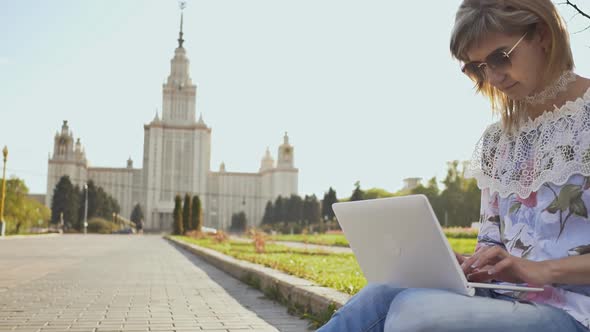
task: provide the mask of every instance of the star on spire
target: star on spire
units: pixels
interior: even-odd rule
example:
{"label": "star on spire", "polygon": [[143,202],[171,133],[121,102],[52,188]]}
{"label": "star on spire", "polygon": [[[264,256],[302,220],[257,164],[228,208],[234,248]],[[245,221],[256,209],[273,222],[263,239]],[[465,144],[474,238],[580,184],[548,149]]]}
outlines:
{"label": "star on spire", "polygon": [[186,6],[186,1],[179,1],[179,6],[181,10],[181,16],[180,29],[178,42],[179,44],[179,48],[183,48],[184,39],[183,38],[183,12]]}

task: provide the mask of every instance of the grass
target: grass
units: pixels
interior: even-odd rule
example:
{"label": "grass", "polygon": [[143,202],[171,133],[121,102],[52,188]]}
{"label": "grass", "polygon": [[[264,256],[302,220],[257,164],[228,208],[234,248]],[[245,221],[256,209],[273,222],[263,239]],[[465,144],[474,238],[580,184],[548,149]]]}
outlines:
{"label": "grass", "polygon": [[185,237],[174,237],[189,243],[193,243],[203,247],[210,248],[236,258],[267,266],[317,283],[323,286],[330,287],[349,294],[354,294],[365,285],[366,281],[353,254],[334,254],[313,250],[298,249],[270,243],[266,243],[266,253],[256,254],[253,244],[233,241],[218,243],[211,239],[197,239]]}
{"label": "grass", "polygon": [[452,238],[449,238],[448,240],[453,250],[461,254],[471,255],[475,250],[475,247],[477,243],[477,239]]}
{"label": "grass", "polygon": [[[328,253],[316,250],[309,250],[294,248],[266,242],[266,253],[256,254],[253,244],[233,241],[228,241],[221,243],[209,238],[197,239],[181,236],[175,236],[175,238],[204,247],[209,248],[239,259],[259,264],[297,276],[351,295],[355,294],[366,285],[366,281],[353,254],[340,254]],[[476,239],[450,239],[449,241],[454,250],[460,253],[472,253],[475,247]]]}
{"label": "grass", "polygon": [[269,236],[269,239],[275,241],[303,242],[314,244],[334,246],[346,247],[350,246],[347,240],[343,234],[326,234],[310,235],[294,234],[292,235],[277,235]]}
{"label": "grass", "polygon": [[[314,235],[296,234],[291,235],[277,235],[269,236],[269,240],[278,241],[300,242],[312,244],[326,245],[331,246],[348,247],[349,244],[344,234],[318,234]],[[477,231],[466,231],[460,228],[450,228],[445,230],[445,233],[449,241],[454,240],[473,240],[477,238]],[[462,243],[470,243],[473,241],[454,241],[463,249],[466,246]],[[474,245],[470,252],[473,252],[475,247]],[[470,251],[460,251],[466,253]]]}

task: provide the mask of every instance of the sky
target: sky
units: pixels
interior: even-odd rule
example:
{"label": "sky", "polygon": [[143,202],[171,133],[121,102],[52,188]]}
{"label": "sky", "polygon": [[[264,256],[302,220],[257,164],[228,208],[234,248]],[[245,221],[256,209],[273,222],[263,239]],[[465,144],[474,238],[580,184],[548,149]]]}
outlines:
{"label": "sky", "polygon": [[[424,9],[414,1],[307,0],[291,1],[261,0],[189,0],[184,15],[184,45],[191,63],[190,73],[197,86],[197,111],[212,129],[211,170],[217,170],[224,161],[228,172],[257,172],[267,146],[275,159],[285,131],[295,148],[295,164],[299,169],[299,193],[322,196],[331,185],[340,197],[349,196],[357,180],[363,188],[379,187],[391,191],[402,189],[404,177],[444,178],[449,160],[470,160],[475,145],[486,126],[495,121],[487,101],[474,93],[473,85],[460,71],[460,64],[452,59],[447,46],[459,0],[429,1]],[[91,166],[124,167],[129,156],[141,168],[143,145],[143,125],[150,122],[161,108],[162,85],[169,72],[179,28],[180,12],[176,0],[53,0],[0,0],[0,146],[8,146],[7,176],[22,177],[32,193],[46,193],[47,159],[53,148],[53,137],[67,119],[76,138],[80,138]],[[578,74],[590,77],[590,30],[571,36]],[[581,30],[588,22],[564,5],[559,7],[572,32]]]}

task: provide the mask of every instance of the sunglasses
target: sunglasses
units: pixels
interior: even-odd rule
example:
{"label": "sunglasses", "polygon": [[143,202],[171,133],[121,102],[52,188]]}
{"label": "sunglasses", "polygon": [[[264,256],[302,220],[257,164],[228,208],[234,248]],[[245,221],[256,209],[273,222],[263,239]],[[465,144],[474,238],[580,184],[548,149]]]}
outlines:
{"label": "sunglasses", "polygon": [[510,57],[511,54],[527,35],[527,33],[525,33],[508,52],[499,50],[493,52],[486,57],[484,62],[470,62],[465,64],[462,68],[462,72],[479,84],[483,83],[486,79],[486,68],[496,71],[505,71],[511,68],[512,64]]}

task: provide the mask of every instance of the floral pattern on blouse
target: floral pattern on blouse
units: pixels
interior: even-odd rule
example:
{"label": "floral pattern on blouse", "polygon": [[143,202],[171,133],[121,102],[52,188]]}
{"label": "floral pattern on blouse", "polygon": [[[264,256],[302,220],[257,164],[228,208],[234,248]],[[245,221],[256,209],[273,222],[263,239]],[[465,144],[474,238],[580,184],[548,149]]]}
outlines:
{"label": "floral pattern on blouse", "polygon": [[[491,194],[488,188],[482,190],[480,226],[476,251],[483,246],[500,246],[507,250],[511,255],[535,261],[540,261],[580,255],[590,254],[590,220],[587,215],[590,204],[590,177],[573,174],[565,184],[558,186],[547,182],[537,191],[524,198],[512,193],[504,199],[495,192]],[[520,292],[495,290],[496,292],[512,296],[519,299],[551,305],[564,310],[585,326],[590,329],[590,285],[567,285],[555,284],[548,287],[542,292]]]}
{"label": "floral pattern on blouse", "polygon": [[[546,112],[534,119],[525,121],[516,134],[504,133],[500,121],[487,127],[476,147],[474,158],[467,175],[476,178],[481,189],[481,203],[480,228],[476,250],[484,246],[500,246],[514,256],[536,261],[555,260],[571,256],[590,255],[590,88],[583,97],[567,102],[560,108]],[[542,292],[519,292],[500,290],[494,292],[512,296],[520,300],[547,304],[564,310],[590,330],[590,285],[551,284]]]}

